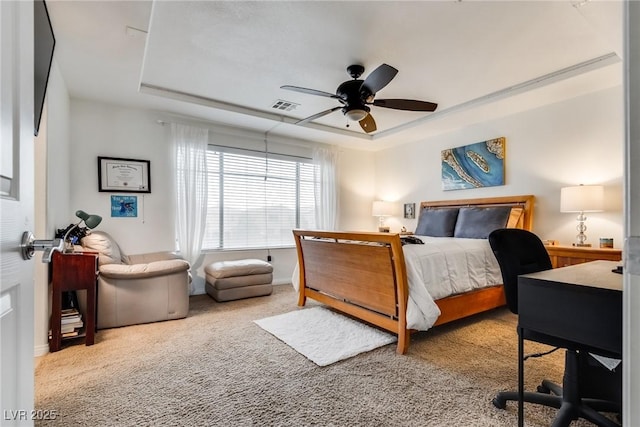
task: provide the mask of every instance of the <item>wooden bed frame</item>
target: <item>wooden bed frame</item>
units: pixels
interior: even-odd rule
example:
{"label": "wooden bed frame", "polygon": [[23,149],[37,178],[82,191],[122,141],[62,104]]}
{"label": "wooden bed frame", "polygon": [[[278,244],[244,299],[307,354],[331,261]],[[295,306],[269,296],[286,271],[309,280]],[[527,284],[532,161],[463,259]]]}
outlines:
{"label": "wooden bed frame", "polygon": [[[308,297],[354,317],[394,333],[398,335],[397,352],[402,355],[408,350],[411,332],[407,327],[406,313],[408,296],[408,286],[405,262],[399,234],[374,232],[345,232],[293,230],[297,250],[300,276],[298,306],[304,306]],[[434,325],[439,325],[505,305],[504,286],[499,285],[435,300],[442,313]],[[522,214],[515,228],[532,229],[534,195],[518,196],[427,202],[421,202],[420,208],[512,206],[522,208]]]}

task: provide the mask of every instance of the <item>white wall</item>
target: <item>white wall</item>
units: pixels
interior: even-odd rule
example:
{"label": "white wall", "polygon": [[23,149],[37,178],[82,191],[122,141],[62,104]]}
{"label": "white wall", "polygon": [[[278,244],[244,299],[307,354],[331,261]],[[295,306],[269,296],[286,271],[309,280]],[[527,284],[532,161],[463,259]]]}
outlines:
{"label": "white wall", "polygon": [[[80,209],[89,213],[101,215],[103,220],[98,229],[110,233],[127,254],[175,249],[174,226],[174,211],[172,202],[173,186],[171,151],[165,136],[164,128],[157,124],[157,114],[147,111],[72,99],[71,106],[70,138],[71,154],[70,158],[71,180],[70,184],[71,194],[68,223],[77,222],[73,213]],[[138,217],[132,218],[111,217],[111,197],[117,193],[99,192],[97,160],[98,156],[150,160],[151,193],[127,193],[138,197]]]}
{"label": "white wall", "polygon": [[[537,198],[533,228],[542,238],[559,240],[565,244],[573,243],[575,234],[575,215],[559,213],[559,193],[562,186],[581,184],[605,184],[607,212],[589,214],[587,234],[590,242],[597,245],[597,237],[613,237],[616,248],[622,245],[622,174],[623,160],[622,89],[617,87],[538,109],[466,127],[444,135],[378,152],[366,152],[341,148],[339,152],[339,228],[343,230],[375,230],[378,222],[371,215],[371,204],[374,199],[392,200],[400,203],[534,193]],[[71,193],[66,222],[57,226],[61,227],[73,221],[73,214],[77,208],[102,215],[103,221],[98,228],[112,234],[126,254],[174,249],[174,221],[172,164],[167,127],[156,122],[167,117],[155,112],[74,99],[71,103],[70,128],[70,149]],[[443,192],[440,183],[440,153],[442,149],[499,137],[507,137],[506,185],[490,188]],[[139,194],[139,218],[110,218],[110,193],[98,193],[97,156],[151,160],[151,194]],[[272,249],[268,254],[267,250],[208,252],[193,266],[195,294],[204,292],[204,266],[214,261],[247,258],[265,259],[270,253],[274,270],[274,283],[285,283],[290,280],[296,258],[294,249]],[[399,216],[387,220],[395,232],[403,225],[411,231],[418,220],[404,220]],[[256,149],[263,147],[263,136],[253,137],[246,131],[247,144]],[[208,125],[213,132],[222,135],[229,129]],[[226,140],[236,145],[241,139]]]}
{"label": "white wall", "polygon": [[[34,222],[35,226],[33,232],[36,238],[46,239],[51,237],[51,233],[48,233],[46,225],[47,217],[46,213],[47,153],[47,108],[45,103],[42,113],[39,134],[35,139],[34,160],[35,172],[34,179]],[[36,261],[34,267],[34,353],[36,357],[47,353],[48,321],[49,304],[48,291],[48,264],[40,262],[44,253],[40,252],[34,255]]]}
{"label": "white wall", "polygon": [[[74,212],[80,209],[103,216],[103,220],[98,228],[111,234],[125,253],[130,254],[175,249],[172,159],[168,126],[159,125],[158,120],[168,120],[166,114],[83,100],[72,99],[71,103],[70,134],[70,166],[71,176],[70,189],[71,195],[64,220],[60,220],[59,229],[74,221]],[[110,213],[110,196],[114,193],[98,192],[97,156],[115,157],[151,160],[151,194],[138,194],[139,214],[138,218],[111,218]],[[340,198],[341,214],[338,222],[347,229],[370,229],[370,208],[373,192],[373,154],[344,149],[340,153],[338,176],[342,177],[340,187]],[[270,253],[274,270],[274,283],[290,283],[296,260],[295,248],[280,249],[243,251],[221,251],[207,252],[191,267],[194,274],[194,293],[204,293],[204,267],[214,261],[256,258],[265,260]],[[221,126],[208,125],[213,135],[210,140],[232,145],[245,144],[245,148],[264,149],[264,136],[238,130],[236,135],[230,135],[228,129]],[[302,143],[289,142],[291,154],[303,155],[311,152],[311,148]],[[269,143],[270,150],[286,142],[277,141]]]}
{"label": "white wall", "polygon": [[[546,107],[465,127],[443,135],[377,152],[366,152],[341,148],[339,152],[339,209],[338,228],[344,230],[376,230],[377,220],[371,216],[371,202],[377,198],[401,203],[523,194],[534,194],[537,198],[533,230],[545,239],[555,239],[564,244],[572,244],[575,234],[575,215],[559,213],[559,193],[562,186],[581,184],[605,184],[607,212],[589,214],[587,234],[590,242],[597,245],[597,237],[614,237],[615,247],[622,247],[622,222],[623,122],[622,88],[618,87],[594,93]],[[167,118],[156,112],[69,98],[58,69],[54,65],[49,91],[46,150],[47,164],[46,233],[52,235],[55,230],[77,221],[73,213],[79,209],[104,216],[98,229],[110,232],[128,254],[174,249],[174,222],[172,160],[167,127],[158,124],[157,120]],[[501,136],[506,137],[506,186],[446,192],[441,190],[440,150],[481,141]],[[97,156],[151,160],[151,194],[139,194],[139,216],[135,218],[110,218],[110,193],[100,193],[98,189]],[[252,258],[267,259],[267,250],[208,252],[193,266],[195,293],[204,293],[204,266],[213,261]],[[295,249],[273,249],[269,251],[274,269],[274,283],[288,283],[296,261]],[[39,299],[36,317],[36,348],[45,351],[48,316],[44,309],[44,299]],[[399,216],[387,220],[395,232],[403,225],[410,230],[415,228],[417,220],[405,220]],[[46,281],[42,278],[38,283],[39,294],[46,294]],[[261,136],[249,143],[259,148]]]}
{"label": "white wall", "polygon": [[[49,78],[46,103],[39,134],[35,141],[35,225],[35,236],[40,239],[53,239],[56,229],[67,223],[70,209],[69,134],[69,98],[66,86],[54,59]],[[49,309],[50,305],[48,283],[48,264],[40,263],[42,252],[38,252],[36,257],[34,282],[35,286],[35,304],[34,335],[35,355],[39,356],[48,353]]]}
{"label": "white wall", "polygon": [[75,217],[71,217],[76,210],[70,205],[71,179],[76,179],[72,166],[70,138],[70,101],[66,85],[57,64],[54,60],[51,70],[47,90],[46,170],[46,187],[47,193],[45,205],[46,215],[46,234],[52,237],[57,228],[63,228]]}
{"label": "white wall", "polygon": [[[561,244],[572,244],[575,240],[576,213],[560,213],[560,187],[582,184],[601,184],[605,186],[606,212],[587,214],[588,242],[598,247],[598,237],[613,237],[615,247],[621,248],[623,244],[622,184],[624,135],[623,118],[623,87],[615,87],[537,109],[465,127],[440,136],[378,152],[375,157],[376,198],[402,203],[417,203],[426,200],[444,200],[527,194],[536,195],[533,230],[542,238],[559,240]],[[486,140],[506,136],[505,186],[447,192],[441,189],[441,150]],[[414,229],[418,221],[394,217],[387,221],[394,231],[404,225],[410,230]]]}

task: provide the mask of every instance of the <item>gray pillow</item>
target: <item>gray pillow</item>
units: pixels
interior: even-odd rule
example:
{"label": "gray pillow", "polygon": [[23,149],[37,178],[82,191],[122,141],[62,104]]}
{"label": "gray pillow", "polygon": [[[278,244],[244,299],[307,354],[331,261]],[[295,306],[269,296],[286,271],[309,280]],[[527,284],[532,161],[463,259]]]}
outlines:
{"label": "gray pillow", "polygon": [[420,213],[418,224],[415,231],[416,235],[430,236],[435,237],[454,237],[454,230],[458,213],[458,208],[443,208],[439,209],[435,208],[424,208]]}
{"label": "gray pillow", "polygon": [[459,213],[454,232],[454,237],[484,239],[494,230],[505,227],[510,213],[511,207],[488,207],[484,208],[474,207],[459,208]]}

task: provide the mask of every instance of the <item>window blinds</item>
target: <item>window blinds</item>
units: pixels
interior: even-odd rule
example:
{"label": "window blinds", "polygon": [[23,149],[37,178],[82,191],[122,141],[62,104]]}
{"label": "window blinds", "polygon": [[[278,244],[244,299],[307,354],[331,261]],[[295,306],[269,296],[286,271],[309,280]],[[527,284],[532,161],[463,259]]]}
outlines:
{"label": "window blinds", "polygon": [[207,156],[209,198],[206,230],[202,249],[235,249],[268,248],[294,245],[292,232],[293,228],[314,228],[315,220],[314,179],[314,167],[310,159],[292,156],[217,146],[210,146]]}

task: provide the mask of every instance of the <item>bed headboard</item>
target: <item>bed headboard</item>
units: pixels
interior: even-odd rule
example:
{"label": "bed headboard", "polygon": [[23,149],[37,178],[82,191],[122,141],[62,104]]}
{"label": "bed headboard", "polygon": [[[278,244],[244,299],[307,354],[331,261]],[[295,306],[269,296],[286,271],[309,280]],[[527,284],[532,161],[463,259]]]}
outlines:
{"label": "bed headboard", "polygon": [[420,203],[420,212],[426,208],[476,207],[488,207],[507,206],[512,207],[512,212],[517,218],[513,227],[531,231],[533,223],[533,206],[535,197],[532,195],[520,195],[518,196],[492,197],[488,198],[467,199],[436,201],[424,201]]}

